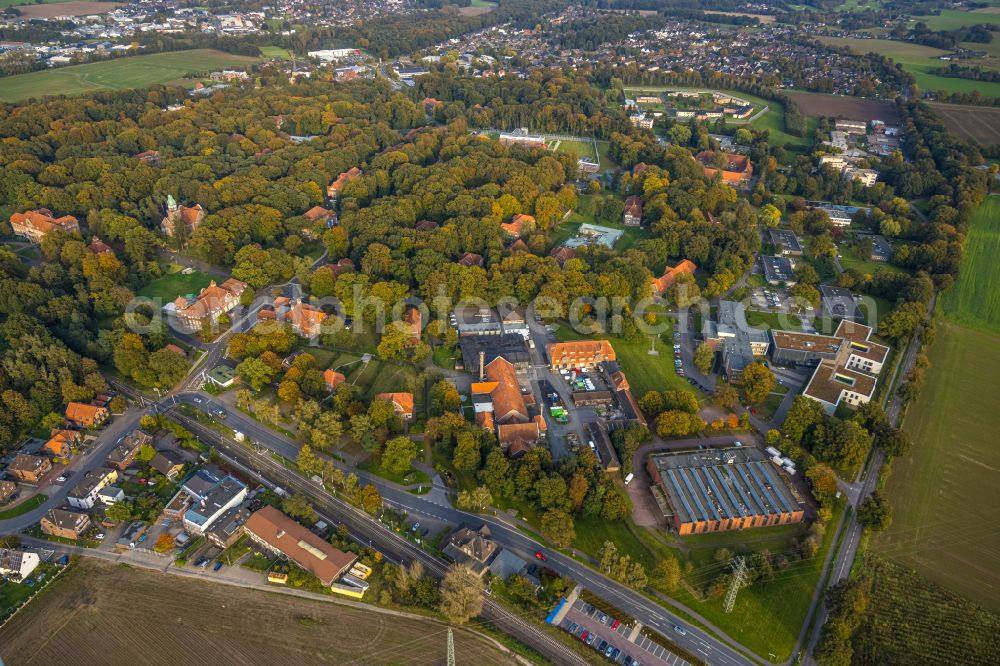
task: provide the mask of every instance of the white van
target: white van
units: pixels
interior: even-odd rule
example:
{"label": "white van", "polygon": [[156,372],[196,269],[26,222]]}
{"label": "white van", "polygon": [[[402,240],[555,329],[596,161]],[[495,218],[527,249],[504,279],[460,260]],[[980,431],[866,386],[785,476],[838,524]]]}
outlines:
{"label": "white van", "polygon": [[624,480],[624,484],[627,486],[634,477],[634,473],[629,472],[631,473],[627,474]]}

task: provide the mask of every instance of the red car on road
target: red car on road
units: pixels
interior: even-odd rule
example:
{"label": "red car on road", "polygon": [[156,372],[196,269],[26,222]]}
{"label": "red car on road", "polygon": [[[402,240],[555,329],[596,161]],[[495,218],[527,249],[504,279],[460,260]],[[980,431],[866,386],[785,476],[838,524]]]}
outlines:
{"label": "red car on road", "polygon": [[589,632],[585,631],[581,634],[580,640],[585,642],[589,636]]}
{"label": "red car on road", "polygon": [[540,560],[544,562],[546,562],[548,558],[545,554],[540,551],[535,552],[535,557]]}

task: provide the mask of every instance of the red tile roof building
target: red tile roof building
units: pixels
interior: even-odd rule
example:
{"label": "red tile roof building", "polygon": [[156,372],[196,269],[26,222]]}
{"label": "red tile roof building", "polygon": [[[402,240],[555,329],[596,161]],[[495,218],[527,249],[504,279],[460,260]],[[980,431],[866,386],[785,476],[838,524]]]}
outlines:
{"label": "red tile roof building", "polygon": [[[516,239],[520,238],[522,234],[534,228],[535,220],[534,216],[523,214],[515,214],[509,222],[500,225],[503,232],[511,239]],[[529,225],[529,229],[525,230],[525,225]]]}
{"label": "red tile roof building", "polygon": [[214,323],[222,314],[227,313],[239,304],[240,297],[247,288],[247,284],[238,280],[231,278],[218,285],[213,280],[209,286],[201,290],[197,297],[189,301],[183,297],[179,297],[174,301],[175,313],[179,323],[191,330],[199,329],[203,320],[208,319]]}
{"label": "red tile roof building", "polygon": [[353,167],[347,171],[340,174],[327,188],[327,196],[331,201],[335,201],[346,184],[355,180],[361,177],[362,173],[358,167]]}
{"label": "red tile roof building", "polygon": [[111,415],[106,407],[76,402],[71,402],[67,405],[65,415],[67,420],[77,427],[87,428],[99,426],[102,423]]}
{"label": "red tile roof building", "polygon": [[277,554],[282,554],[319,579],[327,587],[351,568],[357,558],[354,554],[341,551],[335,548],[325,540],[271,506],[267,506],[253,513],[244,525],[245,531],[254,542]]}
{"label": "red tile roof building", "polygon": [[175,236],[178,224],[183,224],[189,234],[199,227],[206,216],[206,210],[199,204],[189,207],[176,204],[172,196],[168,196],[166,214],[162,220],[160,227],[163,233],[169,237]]}
{"label": "red tile roof building", "polygon": [[696,268],[695,264],[689,260],[685,259],[678,263],[675,267],[666,269],[663,275],[658,278],[651,278],[651,283],[654,294],[661,295],[669,289],[680,275],[685,274],[691,275],[695,272]]}
{"label": "red tile roof building", "polygon": [[375,396],[376,399],[392,403],[396,414],[405,420],[412,419],[414,414],[414,401],[413,394],[408,392],[390,392],[386,393],[380,393]]}
{"label": "red tile roof building", "polygon": [[483,267],[484,263],[484,259],[481,255],[469,252],[465,252],[458,260],[458,263],[466,267]]}
{"label": "red tile roof building", "polygon": [[636,195],[631,195],[625,201],[625,206],[623,216],[623,223],[625,226],[636,227],[641,226],[643,211],[643,206],[641,198]]}
{"label": "red tile roof building", "polygon": [[717,173],[721,173],[723,182],[736,186],[743,186],[748,185],[753,173],[752,164],[747,156],[727,153],[721,153],[724,165],[720,170],[714,167],[716,152],[712,151],[702,151],[696,155],[695,159],[703,166],[704,175],[710,179],[714,179]]}
{"label": "red tile roof building", "polygon": [[600,363],[617,360],[616,354],[610,342],[606,340],[584,340],[549,344],[545,347],[550,361],[551,370],[583,369],[595,367]]}
{"label": "red tile roof building", "polygon": [[517,377],[514,365],[504,358],[498,356],[482,368],[479,382],[474,382],[471,387],[477,424],[491,430],[495,427],[501,448],[512,457],[519,456],[540,442],[546,429],[544,419],[539,416],[531,417]]}
{"label": "red tile roof building", "polygon": [[10,221],[14,234],[25,238],[37,244],[50,231],[58,230],[70,233],[80,231],[78,220],[73,216],[67,215],[57,218],[47,208],[40,208],[34,210],[11,214]]}

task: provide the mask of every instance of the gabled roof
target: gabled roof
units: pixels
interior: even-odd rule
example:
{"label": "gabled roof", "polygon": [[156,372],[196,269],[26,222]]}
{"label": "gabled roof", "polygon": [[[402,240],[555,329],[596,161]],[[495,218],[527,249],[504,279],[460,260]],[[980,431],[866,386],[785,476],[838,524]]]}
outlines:
{"label": "gabled roof", "polygon": [[475,266],[482,267],[483,265],[483,258],[481,255],[470,252],[466,252],[458,259],[458,263],[464,266],[469,267]]}
{"label": "gabled roof", "polygon": [[413,394],[408,392],[388,392],[386,393],[380,393],[375,396],[376,400],[381,400],[393,403],[397,411],[405,415],[412,415],[414,412],[414,401]]}
{"label": "gabled roof", "polygon": [[323,378],[327,386],[330,390],[334,389],[346,380],[345,375],[332,369],[328,369],[323,372]]}
{"label": "gabled roof", "polygon": [[346,569],[358,559],[354,554],[343,552],[335,548],[325,540],[271,506],[267,506],[253,513],[245,524],[245,529],[258,539],[266,543],[275,550],[282,553],[306,570],[314,575],[325,585],[329,585]]}
{"label": "gabled roof", "polygon": [[320,206],[314,206],[302,214],[310,221],[315,222],[329,217],[334,213]]}
{"label": "gabled roof", "polygon": [[529,419],[529,414],[522,395],[514,366],[508,361],[502,357],[497,357],[488,364],[485,369],[486,376],[494,386],[489,392],[492,399],[495,421],[503,423],[513,421],[523,423]]}
{"label": "gabled roof", "polygon": [[696,269],[696,265],[689,260],[685,259],[672,268],[666,269],[663,275],[658,278],[651,278],[651,283],[656,294],[661,294],[671,287],[679,275],[686,274],[693,274]]}
{"label": "gabled roof", "polygon": [[108,411],[104,407],[76,402],[71,402],[67,405],[65,414],[67,419],[81,422],[87,419],[96,419],[100,413]]}

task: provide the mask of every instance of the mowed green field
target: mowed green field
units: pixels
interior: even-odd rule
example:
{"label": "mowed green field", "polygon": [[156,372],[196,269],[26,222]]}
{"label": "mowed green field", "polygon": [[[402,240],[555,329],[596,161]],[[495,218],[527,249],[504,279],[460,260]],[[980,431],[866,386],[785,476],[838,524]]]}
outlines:
{"label": "mowed green field", "polygon": [[[30,4],[37,4],[28,0],[0,0],[0,9],[15,6]],[[42,0],[41,4],[56,4],[73,1],[73,0]]]}
{"label": "mowed green field", "polygon": [[930,30],[953,30],[963,27],[986,23],[1000,25],[1000,14],[993,11],[973,11],[951,10],[942,10],[938,16],[920,16],[914,17],[914,22],[921,21],[925,23]]}
{"label": "mowed green field", "polygon": [[996,274],[995,262],[1000,256],[1000,196],[989,196],[973,216],[960,269],[960,277],[954,288],[944,294],[941,305],[943,313],[951,320],[962,325],[1000,334],[1000,279]]}
{"label": "mowed green field", "polygon": [[127,57],[113,60],[59,68],[0,78],[0,101],[10,102],[49,95],[73,95],[105,89],[129,89],[174,81],[192,73],[206,73],[214,69],[233,66],[244,66],[258,62],[259,58],[235,55],[212,49],[195,49],[191,50]]}
{"label": "mowed green field", "polygon": [[995,612],[1000,611],[1000,572],[995,565],[1000,546],[1000,533],[996,528],[996,500],[1000,471],[1000,421],[997,417],[997,396],[1000,391],[1000,336],[938,320],[937,337],[930,350],[930,363],[925,388],[915,403],[910,406],[903,426],[915,441],[910,455],[894,460],[886,491],[893,507],[893,525],[872,541],[875,552],[914,569],[929,579]]}
{"label": "mowed green field", "polygon": [[[856,53],[861,54],[874,52],[891,58],[914,76],[920,89],[926,91],[969,92],[977,90],[985,97],[1000,97],[1000,84],[939,76],[930,73],[932,69],[948,65],[947,61],[942,61],[937,58],[951,52],[943,50],[898,40],[866,39],[822,36],[817,39],[825,44],[840,47],[846,46]],[[975,60],[963,61],[964,64],[984,64]]]}

